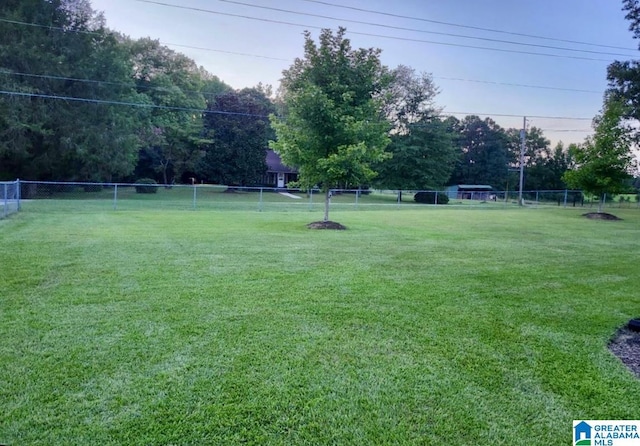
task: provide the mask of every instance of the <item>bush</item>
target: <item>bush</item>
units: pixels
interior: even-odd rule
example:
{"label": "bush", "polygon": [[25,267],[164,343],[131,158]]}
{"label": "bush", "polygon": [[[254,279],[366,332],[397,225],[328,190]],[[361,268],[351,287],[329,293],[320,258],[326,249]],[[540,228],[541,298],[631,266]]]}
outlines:
{"label": "bush", "polygon": [[[414,200],[418,203],[434,204],[446,204],[450,201],[448,195],[442,192],[430,191],[423,191],[417,192],[414,196]],[[436,202],[436,195],[437,197],[437,203]]]}
{"label": "bush", "polygon": [[137,193],[147,193],[145,194],[157,193],[157,183],[155,180],[148,178],[143,178],[136,181],[136,185],[135,188]]}

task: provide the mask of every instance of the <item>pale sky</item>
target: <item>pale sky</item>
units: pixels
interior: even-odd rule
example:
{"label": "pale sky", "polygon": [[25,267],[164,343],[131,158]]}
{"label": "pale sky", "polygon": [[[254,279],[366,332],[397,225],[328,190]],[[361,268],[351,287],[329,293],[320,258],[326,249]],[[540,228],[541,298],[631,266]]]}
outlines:
{"label": "pale sky", "polygon": [[[619,0],[397,0],[393,2],[377,0],[161,0],[150,2],[136,0],[92,0],[93,8],[104,13],[109,27],[135,38],[151,37],[184,54],[234,88],[250,87],[260,82],[278,87],[282,71],[289,67],[294,58],[303,56],[303,32],[306,28],[316,37],[320,28],[346,27],[353,47],[382,48],[382,62],[392,68],[401,64],[432,74],[440,92],[435,100],[445,113],[460,112],[490,117],[504,127],[522,127],[522,116],[530,117],[529,124],[544,129],[545,136],[553,141],[578,142],[583,140],[591,126],[590,120],[551,119],[542,117],[563,117],[592,118],[602,107],[602,95],[606,87],[606,67],[613,60],[628,60],[638,56],[638,42],[633,40]],[[492,39],[523,43],[527,46],[479,39]],[[522,87],[506,84],[550,87],[554,89]],[[516,52],[504,52],[470,47],[494,48]],[[469,27],[501,30],[503,34]],[[514,34],[527,34],[551,39],[527,37]],[[554,57],[525,53],[543,53],[561,57]],[[463,46],[442,45],[437,42]]]}

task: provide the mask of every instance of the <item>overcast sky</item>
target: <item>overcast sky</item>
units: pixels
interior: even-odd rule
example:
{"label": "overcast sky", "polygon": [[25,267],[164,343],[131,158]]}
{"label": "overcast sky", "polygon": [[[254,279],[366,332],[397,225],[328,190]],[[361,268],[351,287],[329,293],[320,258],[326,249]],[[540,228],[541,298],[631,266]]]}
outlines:
{"label": "overcast sky", "polygon": [[[633,39],[618,0],[399,0],[393,1],[371,0],[162,0],[151,2],[136,0],[92,0],[93,8],[104,13],[109,27],[133,37],[151,37],[192,58],[207,70],[235,88],[254,86],[260,82],[278,87],[281,74],[295,57],[303,56],[303,32],[306,28],[316,37],[320,28],[346,27],[353,47],[376,47],[382,49],[382,62],[392,68],[401,64],[432,74],[440,92],[436,102],[448,113],[459,112],[491,117],[504,127],[522,127],[522,116],[530,116],[529,124],[542,128],[549,140],[569,142],[582,141],[591,125],[590,120],[542,118],[549,117],[591,118],[600,110],[606,84],[606,67],[613,60],[627,60],[637,57],[638,42]],[[543,88],[534,88],[504,84],[518,84]],[[508,50],[497,51],[478,47]],[[548,38],[526,37],[521,34]],[[495,41],[517,42],[525,45]],[[477,28],[504,31],[494,32]]]}

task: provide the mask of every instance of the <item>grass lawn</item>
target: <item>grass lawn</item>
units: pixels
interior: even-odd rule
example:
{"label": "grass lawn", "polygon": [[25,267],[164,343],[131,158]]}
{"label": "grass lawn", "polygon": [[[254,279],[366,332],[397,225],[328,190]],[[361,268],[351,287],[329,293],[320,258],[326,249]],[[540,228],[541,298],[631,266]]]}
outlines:
{"label": "grass lawn", "polygon": [[331,218],[348,226],[348,231],[310,231],[304,225],[321,217],[318,212],[261,212],[153,210],[95,211],[25,203],[25,211],[0,222],[0,444],[85,445],[322,444],[569,445],[573,419],[640,419],[640,382],[606,348],[616,329],[640,313],[639,272],[640,210],[618,209],[619,222],[585,220],[573,209],[510,209],[418,208],[332,213]]}

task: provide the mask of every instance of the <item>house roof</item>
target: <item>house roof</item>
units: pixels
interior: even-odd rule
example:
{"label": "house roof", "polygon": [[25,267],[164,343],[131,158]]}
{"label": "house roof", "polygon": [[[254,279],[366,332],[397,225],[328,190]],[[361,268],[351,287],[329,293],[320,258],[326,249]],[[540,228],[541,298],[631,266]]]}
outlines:
{"label": "house roof", "polygon": [[469,185],[462,184],[458,185],[458,190],[479,191],[489,191],[493,190],[492,186],[488,185]]}
{"label": "house roof", "polygon": [[297,169],[284,165],[279,155],[271,149],[266,149],[266,163],[268,168],[268,172],[283,173],[298,173]]}

